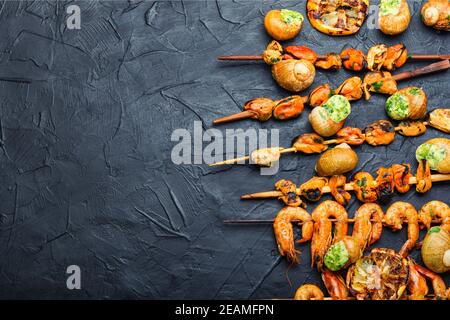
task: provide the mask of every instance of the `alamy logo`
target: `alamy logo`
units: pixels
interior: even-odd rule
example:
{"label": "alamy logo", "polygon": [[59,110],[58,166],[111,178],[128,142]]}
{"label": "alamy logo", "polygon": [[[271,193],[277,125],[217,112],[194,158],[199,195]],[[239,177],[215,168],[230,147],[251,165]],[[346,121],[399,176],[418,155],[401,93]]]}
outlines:
{"label": "alamy logo", "polygon": [[69,15],[66,21],[67,27],[67,28],[71,30],[76,29],[78,30],[81,29],[81,11],[79,6],[77,5],[71,5],[66,8],[67,15],[68,13]]}
{"label": "alamy logo", "polygon": [[66,274],[69,274],[69,277],[67,278],[66,285],[69,290],[72,290],[77,289],[77,290],[81,289],[81,270],[79,266],[77,265],[69,265],[66,270]]}

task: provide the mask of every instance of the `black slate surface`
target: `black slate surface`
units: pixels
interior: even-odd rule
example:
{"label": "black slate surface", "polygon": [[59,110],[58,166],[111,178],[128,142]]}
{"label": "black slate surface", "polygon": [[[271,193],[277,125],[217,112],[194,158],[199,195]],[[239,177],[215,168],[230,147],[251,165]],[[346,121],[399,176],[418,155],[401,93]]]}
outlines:
{"label": "black slate surface", "polygon": [[[269,40],[263,28],[263,14],[272,8],[293,8],[305,14],[305,1],[208,1],[73,1],[81,7],[81,30],[67,30],[65,22],[67,1],[2,1],[0,8],[0,78],[19,78],[16,82],[0,80],[0,129],[0,298],[146,298],[150,299],[201,298],[254,298],[291,297],[301,283],[321,283],[319,274],[309,267],[309,245],[302,246],[301,265],[292,268],[277,254],[271,226],[225,226],[221,220],[235,218],[273,218],[282,205],[277,200],[240,202],[240,194],[271,189],[277,179],[288,178],[300,183],[311,177],[317,156],[283,156],[277,176],[261,176],[257,168],[246,166],[210,168],[206,165],[174,165],[170,157],[174,143],[169,140],[174,129],[184,128],[192,132],[194,121],[202,121],[205,129],[211,128],[212,119],[240,110],[244,101],[257,96],[282,97],[289,94],[276,86],[266,65],[258,63],[219,63],[214,57],[223,54],[258,54]],[[319,34],[306,20],[301,34],[292,43],[307,45],[322,53],[350,46],[365,50],[377,43],[395,44],[401,41],[414,53],[450,53],[449,35],[425,27],[420,21],[418,12],[423,1],[410,1],[413,14],[409,30],[398,37],[386,37],[377,30],[368,30],[367,21],[356,36],[338,38]],[[423,141],[444,134],[432,129],[420,138],[398,137],[390,146],[375,148],[365,145],[356,149],[361,161],[356,169],[374,173],[379,166],[407,161],[415,167],[414,150]],[[286,146],[298,134],[311,131],[306,112],[294,121],[261,123],[248,121],[217,127],[222,133],[228,128],[280,128],[280,144]],[[429,96],[429,108],[448,107],[450,73],[446,72],[403,82],[400,87],[411,85],[422,86]],[[347,124],[361,127],[375,120],[387,118],[383,108],[386,97],[378,95],[369,100],[355,102]],[[433,198],[449,202],[449,183],[440,183],[424,196],[413,192],[393,198],[409,201],[418,207]],[[318,70],[315,85],[328,82],[335,87],[352,74],[346,71],[326,72]],[[377,247],[400,248],[406,238],[405,230],[396,234],[386,229]],[[73,264],[80,265],[82,290],[66,289],[66,267]],[[352,214],[359,204],[353,197],[349,210]],[[424,63],[405,65],[405,71]]]}

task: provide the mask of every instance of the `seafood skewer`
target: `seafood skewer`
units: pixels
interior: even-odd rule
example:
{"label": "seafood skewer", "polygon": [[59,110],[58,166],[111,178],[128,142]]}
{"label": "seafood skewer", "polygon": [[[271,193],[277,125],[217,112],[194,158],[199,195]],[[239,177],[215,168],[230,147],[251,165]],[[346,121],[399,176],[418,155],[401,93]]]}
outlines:
{"label": "seafood skewer", "polygon": [[[275,198],[283,197],[283,193],[280,191],[264,191],[266,192],[261,192],[249,194],[241,195],[241,199],[254,199]],[[431,176],[431,181],[434,182],[450,181],[450,174],[435,174]],[[345,191],[354,191],[355,189],[353,183],[346,183],[344,187]],[[412,185],[417,184],[417,178],[413,176],[408,179],[408,184]],[[324,186],[321,190],[322,193],[330,193],[331,191],[330,186]],[[297,187],[296,192],[297,195],[301,195],[301,189]]]}
{"label": "seafood skewer", "polygon": [[438,60],[445,60],[450,59],[450,54],[415,54],[409,55],[407,48],[402,44],[398,44],[387,48],[384,44],[379,44],[371,47],[366,55],[360,50],[349,48],[345,49],[339,54],[333,53],[329,53],[321,55],[316,53],[308,47],[295,45],[288,46],[284,48],[276,41],[271,41],[262,55],[223,55],[216,58],[220,61],[263,61],[270,65],[275,64],[283,60],[296,59],[302,59],[310,61],[317,67],[325,69],[339,69],[343,67],[349,70],[356,71],[361,71],[366,68],[372,71],[378,71],[382,68],[389,71],[402,66],[409,60],[417,61]]}
{"label": "seafood skewer", "polygon": [[[344,143],[355,146],[360,145],[365,142],[373,146],[377,146],[390,144],[395,139],[395,131],[403,135],[411,137],[423,134],[426,130],[426,126],[429,125],[445,132],[450,131],[441,125],[442,120],[450,119],[450,113],[450,109],[437,109],[430,114],[430,121],[426,122],[416,121],[403,121],[398,126],[394,127],[390,121],[384,120],[380,120],[369,125],[362,131],[359,128],[347,127],[340,130],[336,133],[336,138],[327,140],[314,133],[306,133],[295,138],[292,147],[287,148],[281,147],[258,149],[252,151],[251,155],[226,160],[210,164],[208,166],[215,166],[233,164],[252,159],[254,164],[265,166],[269,166],[283,154],[301,152],[309,154],[312,153],[320,153],[327,150],[327,145]],[[437,111],[446,116],[434,117],[435,112]]]}
{"label": "seafood skewer", "polygon": [[350,101],[359,100],[364,96],[367,101],[370,97],[372,92],[387,94],[394,94],[397,90],[397,82],[407,79],[443,70],[450,68],[450,63],[448,59],[419,68],[392,75],[388,72],[370,72],[365,75],[364,79],[354,76],[346,80],[337,88],[332,90],[328,84],[323,84],[312,90],[309,96],[304,97],[296,95],[291,96],[278,100],[273,100],[265,97],[255,98],[245,103],[243,111],[214,120],[212,124],[218,124],[252,118],[261,121],[266,121],[273,117],[278,120],[287,120],[296,118],[303,112],[305,103],[313,107],[322,105],[333,95],[342,95]]}

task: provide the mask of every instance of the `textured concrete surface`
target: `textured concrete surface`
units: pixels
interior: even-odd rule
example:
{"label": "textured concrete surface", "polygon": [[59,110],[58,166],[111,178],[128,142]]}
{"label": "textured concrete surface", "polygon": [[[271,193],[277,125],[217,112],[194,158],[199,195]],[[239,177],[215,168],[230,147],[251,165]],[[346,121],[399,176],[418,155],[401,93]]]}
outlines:
{"label": "textured concrete surface", "polygon": [[[272,8],[293,8],[305,14],[305,1],[75,1],[81,8],[81,30],[67,30],[66,23],[68,1],[2,1],[0,7],[0,98],[0,298],[191,298],[254,298],[291,297],[299,285],[305,282],[320,283],[319,273],[309,267],[309,245],[302,246],[301,265],[293,267],[278,257],[271,226],[224,226],[221,220],[233,218],[272,218],[281,207],[277,200],[240,202],[240,194],[271,189],[277,178],[288,178],[299,182],[311,178],[317,156],[284,155],[278,176],[261,176],[257,168],[246,166],[211,168],[205,165],[174,165],[171,161],[171,133],[179,127],[192,131],[194,121],[202,121],[204,129],[211,128],[212,119],[240,110],[243,102],[257,96],[282,97],[288,94],[274,84],[267,66],[259,63],[218,63],[214,57],[223,54],[255,54],[260,52],[269,40],[263,29],[263,15]],[[365,50],[379,42],[394,44],[401,41],[414,53],[450,53],[449,35],[426,28],[420,21],[418,13],[422,0],[412,4],[412,22],[407,32],[394,38],[384,36],[377,30],[368,30],[366,23],[357,35],[341,39],[317,33],[306,20],[302,32],[293,42],[310,46],[319,52],[338,51],[349,45]],[[413,153],[421,142],[444,134],[432,129],[419,138],[398,137],[390,146],[375,148],[365,145],[357,149],[360,160],[357,170],[375,171],[379,166],[407,161],[416,166]],[[228,128],[280,128],[280,145],[289,145],[293,136],[310,131],[306,111],[300,118],[287,122],[270,121],[265,123],[246,121],[218,127],[223,132]],[[411,85],[421,86],[429,94],[429,108],[447,107],[450,85],[448,72],[401,83],[400,87]],[[384,96],[375,96],[369,101],[355,102],[347,124],[361,127],[375,120],[385,118]],[[449,201],[449,183],[440,183],[424,196],[413,192],[393,198],[409,201],[418,206],[432,199]],[[407,237],[405,230],[395,234],[386,229],[378,246],[399,249]],[[73,264],[80,265],[82,290],[66,289],[66,267]],[[315,85],[326,82],[336,86],[349,76],[349,71],[318,72]],[[351,215],[359,204],[353,199],[349,208]],[[404,71],[422,64],[405,65]]]}

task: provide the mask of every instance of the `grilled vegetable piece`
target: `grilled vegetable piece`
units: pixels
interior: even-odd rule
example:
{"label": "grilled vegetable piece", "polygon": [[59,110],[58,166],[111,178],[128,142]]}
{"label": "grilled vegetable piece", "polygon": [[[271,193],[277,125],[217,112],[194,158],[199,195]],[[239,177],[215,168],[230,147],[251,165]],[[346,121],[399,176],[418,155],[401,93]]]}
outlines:
{"label": "grilled vegetable piece", "polygon": [[395,129],[391,122],[386,120],[379,120],[367,126],[364,131],[366,138],[366,142],[371,145],[376,146],[383,145],[387,145],[391,143],[395,138]]}
{"label": "grilled vegetable piece", "polygon": [[323,33],[334,36],[341,36],[354,34],[360,29],[367,15],[369,2],[368,0],[331,0],[327,1],[321,0],[308,0],[307,5],[307,13],[311,24],[314,28]]}

